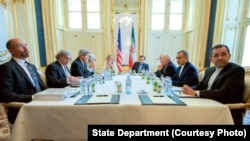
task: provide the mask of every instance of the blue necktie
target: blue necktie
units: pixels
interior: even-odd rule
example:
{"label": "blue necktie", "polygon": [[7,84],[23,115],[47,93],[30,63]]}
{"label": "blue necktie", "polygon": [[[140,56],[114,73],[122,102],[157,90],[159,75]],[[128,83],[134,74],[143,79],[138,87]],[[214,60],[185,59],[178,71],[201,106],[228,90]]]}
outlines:
{"label": "blue necktie", "polygon": [[140,63],[138,68],[138,72],[141,73],[142,69],[142,63]]}
{"label": "blue necktie", "polygon": [[26,65],[29,71],[34,83],[35,89],[36,87],[36,92],[40,92],[41,90],[40,85],[39,85],[37,76],[35,72],[35,71],[28,62],[25,62]]}

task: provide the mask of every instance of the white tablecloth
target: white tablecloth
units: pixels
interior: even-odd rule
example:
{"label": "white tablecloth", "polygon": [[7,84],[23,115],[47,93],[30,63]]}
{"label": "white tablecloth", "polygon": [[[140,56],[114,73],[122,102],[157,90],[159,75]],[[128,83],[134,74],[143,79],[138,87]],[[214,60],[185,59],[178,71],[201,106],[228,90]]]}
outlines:
{"label": "white tablecloth", "polygon": [[[137,91],[143,89],[150,93],[148,94],[154,93],[152,90],[152,85],[146,84],[146,80],[142,79],[138,76],[132,76],[132,94],[128,95],[121,93],[119,104],[102,104],[80,105],[73,105],[83,95],[79,95],[74,98],[68,98],[62,101],[33,101],[25,105],[21,108],[15,124],[13,128],[12,137],[11,141],[29,141],[34,138],[39,139],[39,138],[54,139],[54,141],[78,141],[87,140],[88,124],[99,124],[103,125],[108,124],[134,124],[179,125],[185,125],[216,124],[223,125],[228,124],[232,125],[233,121],[228,107],[215,101],[209,99],[195,98],[181,98],[182,101],[187,104],[186,106],[172,105],[171,106],[165,105],[142,105],[138,97]],[[116,94],[115,81],[123,81],[123,93],[125,90],[125,76],[116,76],[113,81],[108,81],[102,85],[97,85],[97,90],[95,94]]]}

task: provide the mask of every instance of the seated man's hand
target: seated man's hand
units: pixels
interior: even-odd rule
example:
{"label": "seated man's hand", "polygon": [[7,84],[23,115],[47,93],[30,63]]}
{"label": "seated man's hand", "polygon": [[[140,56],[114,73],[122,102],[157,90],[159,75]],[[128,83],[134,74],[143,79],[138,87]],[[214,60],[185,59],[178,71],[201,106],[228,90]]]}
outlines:
{"label": "seated man's hand", "polygon": [[182,90],[182,92],[188,95],[190,95],[195,96],[195,92],[192,88],[187,85],[183,85]]}

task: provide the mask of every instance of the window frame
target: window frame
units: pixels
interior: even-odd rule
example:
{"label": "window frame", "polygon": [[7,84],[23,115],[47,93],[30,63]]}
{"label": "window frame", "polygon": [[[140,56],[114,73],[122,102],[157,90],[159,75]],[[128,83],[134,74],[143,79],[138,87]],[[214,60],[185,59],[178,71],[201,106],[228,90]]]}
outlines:
{"label": "window frame", "polygon": [[65,10],[66,22],[65,26],[66,24],[66,29],[69,31],[80,31],[93,32],[91,31],[96,32],[102,32],[103,30],[102,19],[103,21],[102,14],[102,0],[99,0],[99,13],[100,17],[99,17],[100,22],[99,25],[100,23],[100,28],[98,29],[89,29],[88,27],[88,23],[87,19],[88,21],[87,14],[88,14],[87,7],[87,0],[80,0],[81,2],[81,11],[82,23],[82,27],[80,28],[70,28],[69,25],[69,18],[68,1],[69,1],[71,0],[66,0],[65,3]]}
{"label": "window frame", "polygon": [[152,8],[153,2],[155,0],[151,0],[150,2],[149,9],[149,31],[158,31],[173,32],[177,32],[184,31],[185,27],[184,29],[185,14],[184,16],[185,4],[185,0],[181,0],[183,1],[182,14],[182,21],[181,26],[182,26],[180,30],[170,30],[169,25],[170,27],[169,17],[170,19],[170,8],[171,0],[165,0],[165,5],[164,20],[164,29],[160,30],[158,30],[152,29],[152,16],[153,14],[157,14],[158,13],[153,13],[153,6]]}

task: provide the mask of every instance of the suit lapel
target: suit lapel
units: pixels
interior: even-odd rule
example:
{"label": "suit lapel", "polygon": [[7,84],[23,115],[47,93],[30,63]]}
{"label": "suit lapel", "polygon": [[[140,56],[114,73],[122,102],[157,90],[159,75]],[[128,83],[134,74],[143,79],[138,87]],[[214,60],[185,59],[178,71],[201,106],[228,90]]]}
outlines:
{"label": "suit lapel", "polygon": [[59,67],[59,73],[62,74],[63,77],[66,78],[67,78],[65,71],[64,71],[62,66],[58,60],[57,63],[56,62],[58,69]]}
{"label": "suit lapel", "polygon": [[24,78],[33,86],[33,84],[28,75],[27,74],[19,64],[15,62],[15,66],[17,71],[20,72],[21,76],[22,74]]}

